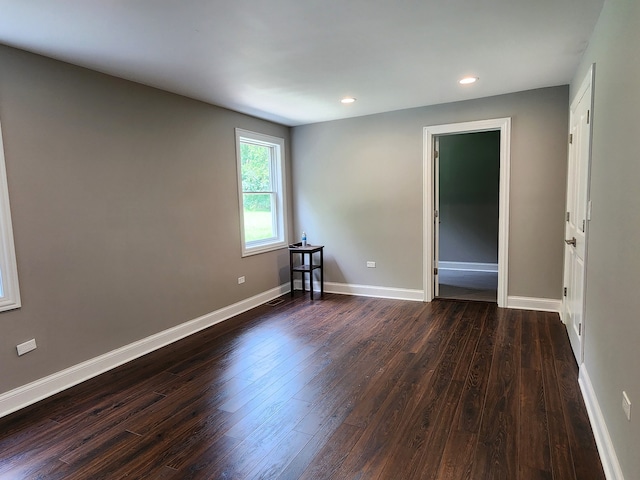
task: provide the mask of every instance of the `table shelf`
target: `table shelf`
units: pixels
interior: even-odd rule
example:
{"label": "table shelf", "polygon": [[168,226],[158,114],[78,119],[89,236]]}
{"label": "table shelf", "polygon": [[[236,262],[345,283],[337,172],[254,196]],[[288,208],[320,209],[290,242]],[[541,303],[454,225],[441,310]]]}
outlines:
{"label": "table shelf", "polygon": [[317,269],[322,268],[322,266],[318,264],[319,265],[301,265],[295,266],[293,267],[293,271],[309,272],[310,271]]}

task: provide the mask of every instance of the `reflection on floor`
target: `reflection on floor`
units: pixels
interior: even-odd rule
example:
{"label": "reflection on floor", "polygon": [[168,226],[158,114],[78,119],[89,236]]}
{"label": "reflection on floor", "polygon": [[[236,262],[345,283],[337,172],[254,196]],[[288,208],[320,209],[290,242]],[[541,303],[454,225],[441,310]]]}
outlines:
{"label": "reflection on floor", "polygon": [[482,301],[497,302],[498,272],[486,272],[444,269],[440,268],[438,273],[439,281],[439,297],[443,298],[467,300],[477,300]]}

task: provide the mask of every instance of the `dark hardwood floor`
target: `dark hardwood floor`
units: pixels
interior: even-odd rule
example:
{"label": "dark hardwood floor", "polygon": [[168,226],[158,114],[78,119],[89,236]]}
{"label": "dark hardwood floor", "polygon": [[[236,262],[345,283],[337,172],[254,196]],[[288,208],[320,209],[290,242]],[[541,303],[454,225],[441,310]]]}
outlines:
{"label": "dark hardwood floor", "polygon": [[262,306],[102,375],[0,420],[0,478],[18,479],[236,479],[518,479],[590,480],[605,479],[577,381],[577,369],[563,325],[556,314],[502,309],[488,303],[438,300],[429,304],[328,294],[313,302],[299,294],[274,307]]}
{"label": "dark hardwood floor", "polygon": [[497,303],[498,277],[498,272],[494,272],[474,271],[439,268],[439,297],[443,299],[472,300],[476,300]]}

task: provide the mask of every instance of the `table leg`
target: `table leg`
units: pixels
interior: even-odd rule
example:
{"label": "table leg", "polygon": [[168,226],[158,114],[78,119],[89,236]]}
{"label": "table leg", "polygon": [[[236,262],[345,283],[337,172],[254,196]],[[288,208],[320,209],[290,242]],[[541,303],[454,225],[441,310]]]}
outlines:
{"label": "table leg", "polygon": [[323,284],[324,286],[323,275],[323,251],[321,248],[320,253],[320,287],[321,297],[322,297],[324,293]]}
{"label": "table leg", "polygon": [[293,258],[293,252],[290,251],[290,275],[291,293],[290,291],[292,298],[294,295],[294,285]]}
{"label": "table leg", "polygon": [[[301,277],[302,289],[303,295],[306,290],[305,283],[305,274],[303,270],[301,272]],[[303,251],[300,255],[301,262],[301,266],[305,264],[305,255]]]}
{"label": "table leg", "polygon": [[312,269],[313,261],[313,253],[309,253],[309,270],[310,290],[310,298],[312,302],[313,300],[313,267]]}

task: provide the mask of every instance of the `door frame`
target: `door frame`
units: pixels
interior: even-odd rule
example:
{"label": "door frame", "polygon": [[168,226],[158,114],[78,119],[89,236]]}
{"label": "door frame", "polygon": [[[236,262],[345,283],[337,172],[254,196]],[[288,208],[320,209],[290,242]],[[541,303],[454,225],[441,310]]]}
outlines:
{"label": "door frame", "polygon": [[499,200],[498,253],[498,282],[497,301],[498,307],[507,307],[508,263],[509,198],[510,176],[510,145],[511,117],[501,118],[424,127],[423,132],[423,280],[424,302],[431,302],[434,298],[434,223],[435,219],[434,212],[435,177],[434,172],[434,143],[437,136],[450,134],[471,133],[490,131],[500,131],[500,167]]}

